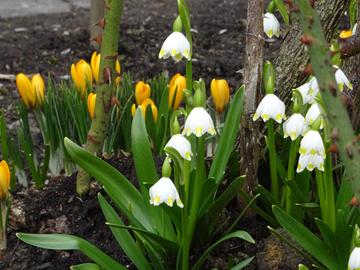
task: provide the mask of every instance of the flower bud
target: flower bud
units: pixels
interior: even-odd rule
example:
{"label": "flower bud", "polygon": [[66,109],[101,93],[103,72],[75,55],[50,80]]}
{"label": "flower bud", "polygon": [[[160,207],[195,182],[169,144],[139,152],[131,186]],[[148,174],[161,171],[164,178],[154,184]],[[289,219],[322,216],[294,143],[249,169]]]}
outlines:
{"label": "flower bud", "polygon": [[169,93],[168,102],[169,108],[171,107],[175,110],[179,107],[183,99],[183,92],[186,87],[186,78],[178,73],[174,75],[170,81],[169,86]]}
{"label": "flower bud", "polygon": [[[95,51],[92,55],[91,60],[91,66],[92,74],[94,79],[97,84],[99,83],[99,72],[100,66],[101,54]],[[120,74],[121,70],[120,64],[118,60],[116,60],[115,69],[116,73],[119,74]],[[118,75],[115,80],[116,85],[119,85],[120,81],[120,77]]]}
{"label": "flower bud", "polygon": [[[158,121],[157,120],[158,115],[158,111],[156,106],[153,101],[149,98],[147,98],[140,106],[144,119],[146,119],[146,115],[147,107],[150,106],[153,116],[154,122]],[[131,110],[131,111],[133,118],[136,112],[136,106],[137,105],[133,104]]]}
{"label": "flower bud", "polygon": [[192,108],[194,106],[194,102],[193,97],[191,93],[188,89],[184,89],[183,93],[183,97],[186,105],[188,106],[186,107]]}
{"label": "flower bud", "polygon": [[4,160],[0,162],[0,200],[4,200],[5,199],[9,189],[10,185],[10,170],[6,161]]}
{"label": "flower bud", "polygon": [[230,98],[230,90],[228,84],[226,80],[219,80],[213,79],[211,82],[211,93],[215,107],[215,108],[218,113],[222,113],[224,111],[225,107],[229,102]]}
{"label": "flower bud", "polygon": [[92,86],[92,73],[90,65],[84,60],[79,60],[76,64],[72,64],[71,69],[71,75],[74,83],[78,90],[81,97],[84,97],[86,93],[87,87],[88,85]]}
{"label": "flower bud", "polygon": [[268,94],[273,94],[275,89],[275,70],[271,62],[270,61],[266,61],[264,65],[263,74],[263,80],[265,92]]}
{"label": "flower bud", "polygon": [[26,107],[30,109],[43,104],[44,100],[45,84],[40,74],[35,74],[32,79],[31,82],[25,74],[21,73],[19,73],[16,77],[16,83],[18,90],[19,93]]}
{"label": "flower bud", "polygon": [[89,93],[87,101],[87,106],[89,114],[91,119],[93,119],[95,110],[96,98],[96,94],[92,93]]}
{"label": "flower bud", "polygon": [[137,105],[141,105],[146,99],[150,98],[151,94],[151,90],[150,85],[143,82],[144,81],[140,81],[136,84],[135,91],[135,95],[136,103]]}
{"label": "flower bud", "polygon": [[171,135],[178,134],[180,133],[180,125],[178,121],[177,117],[174,117],[173,121],[171,122],[170,127]]}

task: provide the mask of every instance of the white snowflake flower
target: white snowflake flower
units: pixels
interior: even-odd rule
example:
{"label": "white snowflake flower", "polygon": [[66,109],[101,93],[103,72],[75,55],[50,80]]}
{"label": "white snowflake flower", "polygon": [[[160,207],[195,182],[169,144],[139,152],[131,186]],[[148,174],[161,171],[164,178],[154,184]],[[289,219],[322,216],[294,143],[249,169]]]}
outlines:
{"label": "white snowflake flower", "polygon": [[253,117],[253,121],[257,121],[256,120],[261,117],[262,118],[264,122],[268,121],[270,118],[274,120],[279,123],[281,123],[284,118],[285,120],[285,105],[276,95],[272,94],[267,94],[261,101],[259,104]]}
{"label": "white snowflake flower", "polygon": [[197,135],[195,136],[200,137],[206,133],[208,133],[211,135],[215,135],[216,133],[213,121],[211,117],[205,109],[201,107],[194,107],[188,116],[185,122],[185,124],[183,132],[186,136],[190,136],[192,134]]}
{"label": "white snowflake flower", "polygon": [[360,268],[360,247],[356,247],[352,250],[348,263],[348,269],[351,270],[355,270]]}
{"label": "white snowflake flower", "polygon": [[181,33],[179,32],[173,32],[166,38],[163,44],[159,53],[159,58],[162,59],[166,59],[171,56],[174,60],[175,62],[179,62],[184,56],[187,60],[191,60],[190,50],[190,44],[186,37]]}
{"label": "white snowflake flower", "polygon": [[151,204],[155,206],[157,206],[163,203],[167,204],[168,206],[172,207],[175,200],[178,206],[178,207],[183,208],[183,204],[178,193],[175,186],[169,177],[162,177],[149,189],[150,203]]}
{"label": "white snowflake flower", "polygon": [[306,128],[306,123],[305,119],[301,114],[297,113],[294,113],[290,118],[286,120],[284,124],[283,123],[284,138],[290,137],[292,141],[296,140],[297,138],[305,132]]}
{"label": "white snowflake flower", "polygon": [[270,38],[271,38],[274,36],[279,37],[280,35],[280,24],[279,22],[273,13],[268,12],[264,14],[263,25],[263,29],[266,35]]}
{"label": "white snowflake flower", "polygon": [[350,82],[344,73],[339,67],[335,66],[333,67],[336,68],[335,77],[338,87],[340,91],[343,91],[344,87],[344,85],[348,87],[348,88],[352,90],[353,88],[352,84]]}
{"label": "white snowflake flower", "polygon": [[190,143],[183,135],[179,134],[176,134],[172,136],[165,146],[165,148],[167,147],[171,147],[175,149],[183,158],[190,161],[193,154],[191,149],[191,145]]}

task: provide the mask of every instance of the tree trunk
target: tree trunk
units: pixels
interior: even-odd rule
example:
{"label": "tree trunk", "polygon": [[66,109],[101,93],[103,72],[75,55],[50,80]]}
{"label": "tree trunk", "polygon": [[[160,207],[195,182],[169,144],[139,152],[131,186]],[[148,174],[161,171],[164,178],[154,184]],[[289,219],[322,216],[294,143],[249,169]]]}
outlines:
{"label": "tree trunk", "polygon": [[248,1],[247,14],[247,24],[245,56],[245,66],[244,83],[246,87],[245,96],[244,114],[242,120],[242,125],[240,131],[240,143],[239,147],[241,155],[240,166],[242,173],[246,174],[247,178],[246,191],[251,194],[258,182],[257,178],[258,164],[260,149],[258,141],[259,135],[259,126],[258,121],[254,122],[252,116],[256,109],[258,99],[262,84],[263,56],[263,0],[253,0]]}
{"label": "tree trunk", "polygon": [[[277,73],[276,80],[277,92],[280,98],[287,104],[289,103],[292,93],[292,89],[300,85],[306,79],[306,75],[303,72],[309,60],[308,52],[306,54],[304,45],[299,42],[300,37],[302,36],[302,32],[298,23],[294,21],[293,25],[285,35],[277,57],[274,62]],[[315,6],[320,16],[326,39],[330,41],[337,29],[337,27],[340,18],[348,8],[349,0],[319,0],[315,2]]]}
{"label": "tree trunk", "polygon": [[90,42],[92,47],[93,47],[98,50],[99,50],[99,45],[96,41],[92,40],[93,38],[102,36],[102,28],[95,25],[100,21],[100,20],[104,18],[104,11],[105,1],[103,0],[91,0],[90,14],[89,31],[91,40]]}

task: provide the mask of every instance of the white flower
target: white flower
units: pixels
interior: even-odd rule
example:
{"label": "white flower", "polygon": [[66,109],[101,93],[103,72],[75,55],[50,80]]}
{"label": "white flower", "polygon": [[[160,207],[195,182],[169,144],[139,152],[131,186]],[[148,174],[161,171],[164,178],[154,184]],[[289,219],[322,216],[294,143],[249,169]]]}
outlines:
{"label": "white flower", "polygon": [[271,38],[275,35],[277,37],[281,36],[280,35],[280,24],[276,17],[275,17],[273,13],[270,13],[268,12],[264,14],[263,24],[263,28],[266,35],[270,38]]}
{"label": "white flower", "polygon": [[303,99],[303,104],[312,104],[315,102],[315,98],[318,94],[319,93],[319,89],[317,81],[315,77],[313,77],[310,81],[296,88],[301,94]]}
{"label": "white flower", "polygon": [[297,170],[298,173],[303,171],[305,168],[310,171],[317,167],[320,171],[324,171],[324,160],[326,156],[323,142],[321,137],[318,131],[310,130],[305,135],[302,139],[300,145],[299,151],[300,155]]}
{"label": "white flower", "polygon": [[[320,116],[321,116],[321,112],[318,104],[314,102],[308,110],[306,114],[305,119],[307,126],[311,126],[316,119]],[[321,130],[322,128],[322,122],[320,128]]]}
{"label": "white flower", "polygon": [[360,268],[360,247],[356,247],[352,250],[348,263],[348,269],[351,270],[355,270]]}
{"label": "white flower", "polygon": [[157,206],[163,203],[167,204],[168,206],[172,207],[175,200],[178,206],[178,207],[183,208],[183,204],[177,191],[175,186],[169,177],[162,177],[149,189],[150,203],[151,204],[155,206]]}
{"label": "white flower", "polygon": [[191,150],[191,146],[190,142],[182,135],[180,134],[176,134],[174,135],[173,135],[165,146],[165,148],[167,147],[171,147],[175,149],[183,158],[190,161],[193,154]]}
{"label": "white flower", "polygon": [[357,30],[357,23],[355,23],[355,25],[353,27],[352,31],[352,35],[355,35]]}
{"label": "white flower", "polygon": [[338,87],[340,91],[343,91],[345,85],[350,89],[352,90],[353,89],[352,85],[349,81],[345,74],[344,73],[339,67],[335,66],[333,67],[336,68],[335,77]]}
{"label": "white flower", "polygon": [[200,107],[194,107],[188,116],[185,122],[183,133],[189,136],[190,134],[194,134],[198,137],[200,137],[206,133],[213,135],[217,134],[216,133],[213,122],[210,116],[204,108]]}
{"label": "white flower", "polygon": [[175,62],[179,62],[184,56],[187,60],[191,60],[190,50],[190,44],[186,37],[181,33],[179,32],[172,32],[166,39],[163,44],[159,53],[159,58],[162,59],[166,59],[171,56],[174,60]]}
{"label": "white flower", "polygon": [[284,120],[285,118],[285,105],[278,97],[273,94],[266,94],[259,104],[253,117],[254,122],[255,121],[260,117],[262,118],[264,122],[268,121],[271,118],[275,120],[276,122],[281,123],[283,118]]}
{"label": "white flower", "polygon": [[309,130],[304,136],[301,141],[300,145],[299,152],[302,155],[318,155],[324,158],[325,158],[325,151],[322,139],[319,132],[314,130]]}
{"label": "white flower", "polygon": [[306,128],[306,124],[305,119],[301,114],[297,113],[294,113],[290,118],[286,120],[284,124],[283,123],[284,138],[290,137],[292,141],[296,140],[297,138],[305,132]]}
{"label": "white flower", "polygon": [[309,171],[313,171],[316,167],[317,168],[321,171],[324,171],[324,158],[318,155],[300,155],[298,164],[297,169],[297,173],[298,173],[302,172],[305,168]]}

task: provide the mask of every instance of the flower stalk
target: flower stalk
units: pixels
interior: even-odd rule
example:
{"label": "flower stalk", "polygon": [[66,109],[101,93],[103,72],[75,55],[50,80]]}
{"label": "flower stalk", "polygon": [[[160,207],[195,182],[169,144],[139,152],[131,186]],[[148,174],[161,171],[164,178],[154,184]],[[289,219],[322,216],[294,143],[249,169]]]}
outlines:
{"label": "flower stalk", "polygon": [[277,160],[276,153],[275,143],[274,128],[274,124],[272,119],[269,119],[267,123],[268,132],[268,136],[267,141],[269,152],[270,165],[271,183],[271,191],[274,197],[279,200],[280,198],[280,194],[279,183],[277,173],[277,165],[276,158]]}

